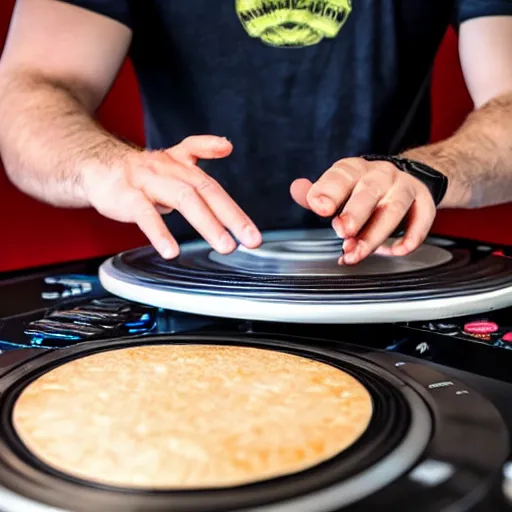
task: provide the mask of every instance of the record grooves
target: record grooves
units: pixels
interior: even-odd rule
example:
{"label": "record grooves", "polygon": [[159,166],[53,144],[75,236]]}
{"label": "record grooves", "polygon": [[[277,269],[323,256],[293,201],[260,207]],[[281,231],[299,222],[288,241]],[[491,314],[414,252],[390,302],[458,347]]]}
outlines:
{"label": "record grooves", "polygon": [[112,264],[117,271],[151,285],[198,293],[207,293],[214,296],[226,294],[257,299],[263,297],[278,301],[299,300],[303,298],[309,302],[325,302],[342,300],[346,303],[368,300],[368,293],[381,300],[388,300],[399,296],[403,299],[433,298],[492,291],[507,285],[512,285],[512,260],[492,255],[472,255],[468,250],[456,249],[452,250],[453,259],[448,263],[435,267],[435,271],[429,269],[396,275],[377,275],[353,277],[343,276],[287,276],[255,275],[241,271],[234,272],[208,259],[204,253],[168,262],[162,259],[150,247],[124,253],[113,259]]}

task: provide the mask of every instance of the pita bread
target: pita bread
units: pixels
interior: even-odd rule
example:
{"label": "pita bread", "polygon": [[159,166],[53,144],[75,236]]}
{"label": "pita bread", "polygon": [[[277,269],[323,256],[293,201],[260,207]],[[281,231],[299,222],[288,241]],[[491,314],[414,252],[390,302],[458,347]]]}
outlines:
{"label": "pita bread", "polygon": [[102,352],[69,362],[50,371],[33,382],[22,392],[13,409],[13,424],[22,441],[33,454],[46,464],[64,473],[100,484],[132,488],[181,489],[237,486],[297,472],[316,465],[338,454],[354,443],[365,432],[372,415],[372,400],[367,390],[350,375],[330,365],[281,352],[247,347],[192,345],[150,345]]}

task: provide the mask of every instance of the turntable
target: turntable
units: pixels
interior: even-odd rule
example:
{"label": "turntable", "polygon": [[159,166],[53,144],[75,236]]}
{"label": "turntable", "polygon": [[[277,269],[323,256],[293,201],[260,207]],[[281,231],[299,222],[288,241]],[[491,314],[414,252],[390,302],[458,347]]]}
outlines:
{"label": "turntable", "polygon": [[7,512],[23,510],[134,510],[395,511],[509,510],[512,503],[512,458],[510,449],[512,374],[512,265],[503,248],[467,241],[432,237],[415,256],[395,262],[383,258],[373,262],[371,275],[361,267],[340,269],[331,263],[339,246],[324,232],[308,233],[269,233],[260,251],[240,251],[224,258],[211,253],[201,242],[184,245],[180,259],[164,263],[149,248],[130,251],[105,261],[88,261],[5,276],[0,283],[0,507]]}
{"label": "turntable", "polygon": [[224,317],[271,321],[327,323],[343,323],[408,321],[450,317],[504,307],[512,303],[512,260],[496,255],[491,247],[472,243],[431,237],[414,253],[401,258],[373,255],[356,266],[339,266],[337,262],[342,250],[341,242],[331,230],[279,231],[263,235],[265,243],[261,248],[250,250],[242,248],[227,256],[217,254],[204,242],[185,244],[179,257],[169,262],[160,258],[152,248],[135,249],[112,258],[100,267],[100,278],[105,288],[116,295],[143,303],[174,310]]}

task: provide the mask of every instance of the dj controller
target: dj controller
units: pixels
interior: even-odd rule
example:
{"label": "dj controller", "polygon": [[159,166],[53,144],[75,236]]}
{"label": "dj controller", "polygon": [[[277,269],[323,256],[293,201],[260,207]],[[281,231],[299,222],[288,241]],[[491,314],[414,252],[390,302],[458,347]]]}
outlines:
{"label": "dj controller", "polygon": [[[105,261],[96,259],[0,275],[0,510],[7,512],[79,510],[124,511],[182,510],[191,511],[230,510],[287,511],[496,511],[512,509],[512,262],[508,248],[444,238],[431,238],[414,257],[398,261],[393,269],[386,260],[376,259],[371,267],[342,271],[331,265],[334,241],[322,235],[280,233],[269,236],[259,254],[241,250],[221,260],[201,243],[185,246],[178,261],[164,262],[149,248],[133,250]],[[133,489],[94,482],[54,469],[25,447],[12,422],[13,406],[25,386],[51,369],[85,356],[125,347],[171,344],[255,347],[294,354],[342,368],[365,386],[372,398],[373,415],[364,434],[340,455],[303,471],[240,486],[182,490]],[[238,272],[222,270],[226,262]]]}

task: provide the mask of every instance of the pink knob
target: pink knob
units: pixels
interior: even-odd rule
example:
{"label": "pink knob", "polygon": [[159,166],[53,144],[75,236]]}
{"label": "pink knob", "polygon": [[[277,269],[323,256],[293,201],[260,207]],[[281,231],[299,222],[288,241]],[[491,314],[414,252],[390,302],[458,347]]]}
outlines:
{"label": "pink knob", "polygon": [[508,332],[502,337],[502,339],[503,341],[510,342],[512,343],[512,331]]}
{"label": "pink knob", "polygon": [[464,331],[469,334],[491,334],[496,332],[499,330],[499,326],[495,322],[485,321],[474,321],[464,325]]}

